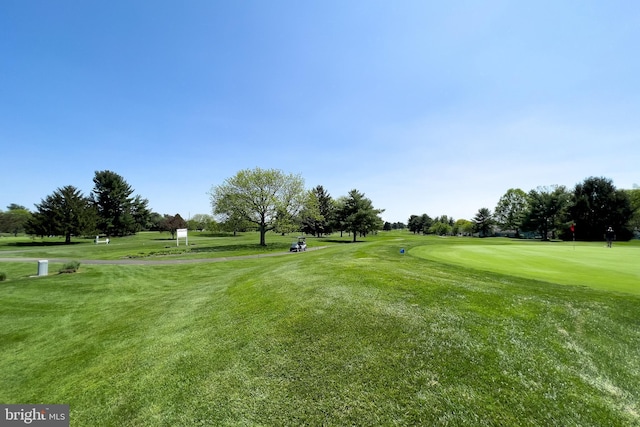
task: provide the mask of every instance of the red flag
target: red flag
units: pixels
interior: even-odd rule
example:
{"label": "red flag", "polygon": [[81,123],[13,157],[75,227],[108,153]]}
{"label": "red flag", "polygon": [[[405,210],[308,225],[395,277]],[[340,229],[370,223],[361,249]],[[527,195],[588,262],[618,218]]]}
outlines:
{"label": "red flag", "polygon": [[573,223],[570,227],[570,230],[573,234],[575,230],[575,227]]}

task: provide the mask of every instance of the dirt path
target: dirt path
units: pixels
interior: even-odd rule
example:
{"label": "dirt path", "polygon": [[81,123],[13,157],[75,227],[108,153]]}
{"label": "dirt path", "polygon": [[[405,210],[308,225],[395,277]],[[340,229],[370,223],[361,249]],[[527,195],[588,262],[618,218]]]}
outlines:
{"label": "dirt path", "polygon": [[[186,259],[156,259],[152,260],[146,259],[133,259],[101,260],[92,259],[78,261],[82,264],[93,265],[159,265],[182,264],[204,263],[225,262],[237,260],[248,259],[262,258],[278,256],[297,255],[301,253],[291,252],[276,252],[272,253],[236,256],[212,258]],[[0,257],[0,262],[36,262],[44,258],[24,257],[4,258]],[[74,260],[65,258],[48,258],[47,261],[54,263],[66,263]],[[308,248],[306,252],[327,248],[327,246],[316,247]]]}

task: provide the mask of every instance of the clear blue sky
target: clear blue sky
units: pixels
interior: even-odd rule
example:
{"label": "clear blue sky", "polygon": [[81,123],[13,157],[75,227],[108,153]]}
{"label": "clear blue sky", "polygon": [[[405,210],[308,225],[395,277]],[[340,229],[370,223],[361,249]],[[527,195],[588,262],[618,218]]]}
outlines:
{"label": "clear blue sky", "polygon": [[302,174],[308,189],[320,184],[335,198],[354,188],[366,194],[389,222],[406,221],[410,214],[446,215],[470,219],[482,206],[492,209],[508,188],[530,189],[553,184],[572,186],[590,176],[609,177],[619,189],[640,183],[640,3],[633,1],[320,1],[132,1],[4,0],[0,5],[0,210],[13,203],[32,207],[60,186],[73,185],[89,195],[97,169],[118,172],[158,213],[189,215],[212,212],[207,191],[241,169],[259,167]]}

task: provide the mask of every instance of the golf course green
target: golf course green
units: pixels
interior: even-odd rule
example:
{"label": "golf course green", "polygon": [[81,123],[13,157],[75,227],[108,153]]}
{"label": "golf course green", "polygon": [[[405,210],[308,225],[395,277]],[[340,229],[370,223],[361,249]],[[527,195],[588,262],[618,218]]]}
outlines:
{"label": "golf course green", "polygon": [[[81,239],[67,246],[54,239],[0,238],[0,271],[7,275],[0,283],[0,403],[69,404],[71,426],[342,426],[346,425],[601,426],[640,425],[640,294],[632,287],[637,244],[617,244],[610,250],[591,244],[541,243],[488,239],[427,237],[398,231],[369,236],[351,244],[352,237],[307,238],[308,252],[288,253],[292,237],[267,234],[267,248],[258,246],[258,234],[223,235],[189,234],[190,247],[178,246],[165,235],[151,232],[113,240],[108,246]],[[35,278],[37,259],[49,259],[49,275]],[[68,259],[81,262],[77,273],[57,274]]]}
{"label": "golf course green", "polygon": [[500,239],[478,239],[474,241],[465,240],[461,242],[452,241],[416,247],[411,250],[410,255],[454,265],[561,284],[585,286],[599,289],[640,294],[640,246],[626,243],[614,245],[611,249],[600,243],[543,242]]}

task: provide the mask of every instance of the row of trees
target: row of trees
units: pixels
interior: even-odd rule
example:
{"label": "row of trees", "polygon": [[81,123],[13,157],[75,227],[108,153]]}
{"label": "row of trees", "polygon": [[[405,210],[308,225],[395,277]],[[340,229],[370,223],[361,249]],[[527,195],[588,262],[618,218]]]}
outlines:
{"label": "row of trees", "polygon": [[408,230],[413,233],[444,235],[469,235],[473,233],[473,224],[471,221],[464,219],[460,219],[456,220],[452,217],[445,215],[438,217],[432,218],[425,213],[421,215],[411,215],[408,221]]}
{"label": "row of trees", "polygon": [[383,222],[379,215],[383,210],[374,208],[371,200],[357,190],[351,190],[347,195],[334,200],[326,190],[320,185],[310,190],[304,190],[304,181],[300,175],[286,174],[278,170],[257,168],[242,170],[219,185],[213,186],[209,194],[213,213],[219,217],[223,223],[237,230],[253,225],[260,231],[260,245],[266,245],[265,236],[267,231],[272,230],[281,234],[300,230],[306,233],[318,236],[336,231],[352,233],[355,242],[357,235],[365,235],[383,227]]}
{"label": "row of trees", "polygon": [[444,216],[432,218],[426,214],[411,215],[406,226],[402,223],[383,223],[379,215],[384,211],[374,207],[370,199],[356,189],[334,200],[321,185],[305,191],[303,179],[298,175],[287,175],[278,170],[257,168],[252,170],[243,170],[210,190],[212,211],[221,222],[217,222],[212,215],[198,214],[187,222],[179,215],[161,215],[149,210],[147,200],[136,194],[122,176],[110,171],[96,171],[93,181],[95,186],[88,197],[71,185],[59,188],[36,205],[36,211],[32,213],[23,206],[11,204],[5,212],[0,211],[0,232],[16,234],[24,232],[35,235],[64,235],[68,244],[72,235],[90,235],[123,236],[143,230],[170,231],[173,235],[178,228],[237,231],[255,228],[260,231],[260,244],[265,245],[265,233],[270,230],[281,233],[299,231],[318,236],[338,231],[352,233],[354,238],[381,229],[407,229],[414,233],[445,235],[458,234],[488,236],[498,230],[519,236],[523,233],[537,233],[542,239],[574,237],[571,225],[578,240],[597,240],[602,238],[605,229],[610,226],[616,230],[618,239],[629,239],[640,227],[640,188],[617,190],[610,179],[589,177],[569,191],[563,186],[539,187],[527,193],[520,189],[510,189],[500,198],[494,212],[487,208],[480,208],[472,221]]}
{"label": "row of trees", "polygon": [[40,236],[61,235],[65,237],[65,243],[69,243],[73,235],[85,235],[125,236],[144,230],[170,231],[174,237],[176,230],[180,228],[235,231],[257,228],[260,232],[260,244],[265,245],[265,233],[270,230],[281,233],[299,231],[318,236],[336,231],[352,233],[355,241],[357,235],[365,235],[384,226],[379,214],[384,210],[374,208],[371,200],[358,190],[351,190],[348,195],[334,200],[321,185],[305,191],[303,179],[298,175],[287,175],[278,170],[257,168],[252,170],[242,170],[219,186],[213,186],[210,194],[213,212],[222,222],[217,222],[212,215],[199,214],[186,221],[179,215],[163,215],[150,211],[147,200],[136,194],[123,177],[111,171],[97,171],[93,179],[94,187],[88,197],[72,185],[59,188],[35,205],[36,209],[33,213],[20,205],[10,205],[7,212],[0,211],[0,232],[25,233]]}
{"label": "row of trees", "polygon": [[26,233],[37,236],[63,235],[66,243],[70,243],[72,236],[77,235],[94,236],[92,235],[119,236],[130,235],[142,230],[154,230],[175,232],[176,228],[185,228],[187,223],[178,215],[161,215],[148,209],[148,200],[133,194],[134,190],[123,177],[111,171],[96,171],[93,180],[94,186],[92,192],[87,196],[74,186],[69,185],[59,188],[36,204],[34,212],[30,212],[26,207],[14,204],[9,205],[6,212],[0,211],[0,232],[13,234]]}
{"label": "row of trees", "polygon": [[89,196],[85,196],[80,190],[73,186],[69,185],[59,188],[35,205],[36,210],[28,220],[25,226],[25,231],[30,234],[41,236],[52,235],[65,235],[65,243],[70,243],[71,235],[84,235],[103,234],[107,236],[122,236],[135,233],[148,225],[151,218],[151,212],[148,207],[148,200],[138,195],[133,195],[134,189],[125,181],[123,177],[112,171],[96,171],[93,179],[94,187]]}
{"label": "row of trees", "polygon": [[610,179],[602,177],[589,177],[570,190],[563,186],[539,187],[526,193],[520,189],[509,189],[500,199],[493,214],[489,216],[489,226],[493,223],[504,230],[513,230],[517,237],[521,231],[537,232],[542,239],[557,238],[570,239],[574,237],[578,240],[601,240],[607,227],[612,227],[616,232],[618,239],[627,240],[633,236],[633,231],[638,229],[640,216],[640,189],[625,190],[617,189]]}
{"label": "row of trees", "polygon": [[410,216],[407,228],[414,233],[446,235],[476,233],[481,237],[493,235],[498,230],[519,237],[524,233],[538,236],[543,239],[556,238],[586,240],[601,240],[606,229],[610,226],[614,228],[618,239],[627,240],[633,236],[633,231],[640,231],[640,187],[629,190],[617,190],[611,180],[603,177],[589,177],[570,190],[563,186],[539,187],[528,192],[518,189],[509,189],[499,200],[493,212],[487,207],[479,209],[472,220],[456,220],[446,216],[431,218],[427,214]]}

